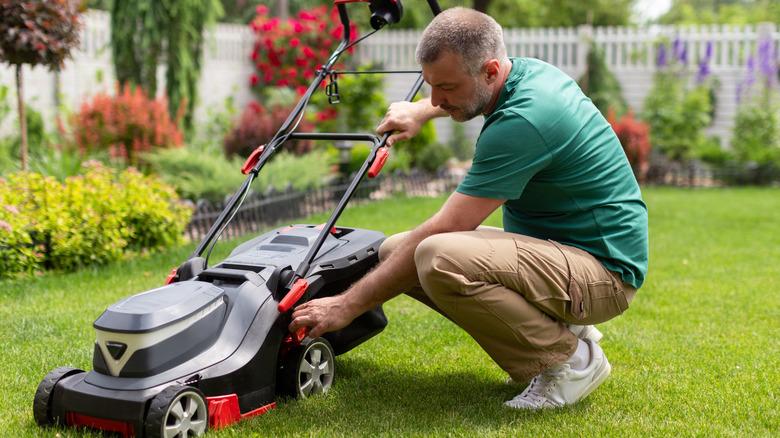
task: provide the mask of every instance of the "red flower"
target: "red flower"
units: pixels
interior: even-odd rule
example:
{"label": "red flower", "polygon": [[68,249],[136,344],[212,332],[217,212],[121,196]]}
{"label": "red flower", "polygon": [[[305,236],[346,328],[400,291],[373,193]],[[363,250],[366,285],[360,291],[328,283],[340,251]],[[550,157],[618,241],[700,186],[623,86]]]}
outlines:
{"label": "red flower", "polygon": [[281,79],[279,80],[278,80],[276,85],[281,86],[285,86],[285,87],[289,85],[289,81],[286,79]]}
{"label": "red flower", "polygon": [[264,5],[258,5],[255,10],[256,14],[259,15],[263,15],[267,14],[268,10],[268,7]]}
{"label": "red flower", "polygon": [[297,21],[293,21],[292,26],[293,24],[293,31],[297,34],[299,34],[303,32],[304,31],[304,27],[301,23]]}
{"label": "red flower", "polygon": [[300,44],[300,39],[295,37],[291,39],[290,39],[289,43],[291,47],[298,47]]}
{"label": "red flower", "polygon": [[261,113],[263,109],[261,105],[256,101],[252,101],[249,103],[249,107],[255,111],[257,113]]}
{"label": "red flower", "polygon": [[258,78],[257,74],[252,74],[250,78],[250,83],[252,87],[256,86],[257,85],[259,81],[259,76]]}
{"label": "red flower", "polygon": [[303,54],[308,58],[312,58],[314,55],[315,54],[311,47],[307,46],[304,46],[302,50],[303,50]]}
{"label": "red flower", "polygon": [[252,61],[257,61],[259,54],[259,53],[258,49],[254,49],[251,54],[251,57]]}
{"label": "red flower", "polygon": [[296,91],[299,96],[302,96],[307,91],[307,87],[305,86],[298,86],[296,89]]}

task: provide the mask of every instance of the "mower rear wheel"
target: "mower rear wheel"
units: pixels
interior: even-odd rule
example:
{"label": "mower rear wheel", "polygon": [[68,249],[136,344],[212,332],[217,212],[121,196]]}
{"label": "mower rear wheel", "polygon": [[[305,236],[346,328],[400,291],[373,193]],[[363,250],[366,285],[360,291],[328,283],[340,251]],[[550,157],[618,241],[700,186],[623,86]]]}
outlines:
{"label": "mower rear wheel", "polygon": [[204,395],[195,387],[174,385],[167,388],[153,398],[145,420],[146,438],[185,438],[202,436],[206,432],[208,425],[208,411]]}
{"label": "mower rear wheel", "polygon": [[35,420],[38,425],[43,426],[55,425],[61,422],[61,419],[52,417],[52,394],[58,382],[64,378],[76,374],[83,373],[83,370],[70,367],[59,367],[47,374],[38,386],[34,396],[33,409],[33,415]]}
{"label": "mower rear wheel", "polygon": [[318,338],[313,340],[306,339],[297,347],[289,351],[282,363],[280,371],[280,390],[288,395],[300,398],[305,398],[319,394],[327,393],[333,382],[335,374],[335,355],[329,342],[323,338]]}

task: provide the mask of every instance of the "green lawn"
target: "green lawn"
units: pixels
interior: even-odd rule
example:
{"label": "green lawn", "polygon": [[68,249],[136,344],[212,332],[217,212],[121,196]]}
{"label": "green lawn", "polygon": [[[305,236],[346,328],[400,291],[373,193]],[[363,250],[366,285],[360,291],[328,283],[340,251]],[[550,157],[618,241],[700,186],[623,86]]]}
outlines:
{"label": "green lawn", "polygon": [[[600,326],[605,335],[602,344],[614,368],[611,378],[582,404],[558,411],[527,413],[504,409],[501,403],[522,389],[504,385],[505,376],[466,334],[443,318],[404,296],[385,305],[390,324],[383,334],[337,360],[337,378],[329,396],[301,401],[283,400],[274,411],[208,436],[395,436],[399,435],[508,436],[777,436],[780,430],[780,233],[780,189],[691,190],[652,188],[644,190],[651,222],[651,260],[649,278],[626,315]],[[161,284],[169,269],[189,254],[192,245],[111,266],[68,274],[49,274],[31,280],[0,283],[0,395],[0,436],[98,436],[77,430],[38,430],[31,418],[32,397],[39,380],[51,369],[65,364],[90,369],[93,338],[92,322],[107,305],[124,296]],[[348,209],[339,223],[393,233],[415,225],[439,207],[442,199],[395,199]],[[489,222],[497,226],[501,220],[496,214]],[[323,216],[307,219],[315,224],[323,221]]]}

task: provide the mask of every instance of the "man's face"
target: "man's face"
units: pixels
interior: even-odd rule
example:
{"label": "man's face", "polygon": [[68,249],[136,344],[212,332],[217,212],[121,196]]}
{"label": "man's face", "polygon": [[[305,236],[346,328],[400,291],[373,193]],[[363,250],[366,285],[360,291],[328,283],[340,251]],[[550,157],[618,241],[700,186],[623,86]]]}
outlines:
{"label": "man's face", "polygon": [[469,120],[482,113],[491,100],[492,92],[485,79],[485,75],[481,72],[475,76],[471,76],[466,70],[463,62],[460,56],[449,51],[444,51],[435,62],[421,65],[424,79],[432,87],[431,101],[432,105],[440,107],[449,113],[452,119],[461,122]]}

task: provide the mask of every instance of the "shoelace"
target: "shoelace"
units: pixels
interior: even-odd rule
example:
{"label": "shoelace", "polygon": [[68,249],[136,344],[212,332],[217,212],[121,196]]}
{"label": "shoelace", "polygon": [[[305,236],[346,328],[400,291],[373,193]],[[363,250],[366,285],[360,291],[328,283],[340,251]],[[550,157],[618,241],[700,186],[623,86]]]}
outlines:
{"label": "shoelace", "polygon": [[524,398],[535,403],[544,404],[549,403],[557,405],[557,403],[547,397],[547,393],[551,390],[551,385],[556,385],[556,381],[565,375],[569,368],[568,364],[561,365],[549,368],[537,376],[532,379],[528,387],[517,397]]}

